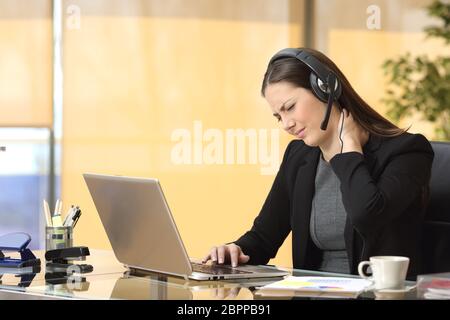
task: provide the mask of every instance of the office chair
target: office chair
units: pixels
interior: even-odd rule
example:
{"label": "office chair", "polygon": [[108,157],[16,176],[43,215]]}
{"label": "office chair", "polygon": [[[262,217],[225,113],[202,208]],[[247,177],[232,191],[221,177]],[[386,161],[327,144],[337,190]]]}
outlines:
{"label": "office chair", "polygon": [[435,155],[431,170],[430,191],[430,200],[425,219],[423,245],[423,274],[446,272],[450,272],[450,143],[442,142],[431,142]]}

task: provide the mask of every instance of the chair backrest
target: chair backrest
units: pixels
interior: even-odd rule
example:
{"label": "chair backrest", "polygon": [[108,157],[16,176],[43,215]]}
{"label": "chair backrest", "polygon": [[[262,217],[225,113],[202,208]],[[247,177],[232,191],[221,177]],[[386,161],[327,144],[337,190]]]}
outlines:
{"label": "chair backrest", "polygon": [[430,189],[430,201],[425,220],[423,248],[423,274],[445,272],[450,272],[450,143],[442,142],[430,142],[435,154],[431,172]]}

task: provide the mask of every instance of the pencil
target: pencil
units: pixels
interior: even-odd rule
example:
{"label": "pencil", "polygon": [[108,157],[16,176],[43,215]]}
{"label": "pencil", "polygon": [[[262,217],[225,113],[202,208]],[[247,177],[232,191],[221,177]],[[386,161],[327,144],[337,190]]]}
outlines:
{"label": "pencil", "polygon": [[44,209],[44,213],[46,220],[46,225],[50,227],[52,227],[53,226],[52,221],[50,210],[48,203],[44,198],[43,203]]}

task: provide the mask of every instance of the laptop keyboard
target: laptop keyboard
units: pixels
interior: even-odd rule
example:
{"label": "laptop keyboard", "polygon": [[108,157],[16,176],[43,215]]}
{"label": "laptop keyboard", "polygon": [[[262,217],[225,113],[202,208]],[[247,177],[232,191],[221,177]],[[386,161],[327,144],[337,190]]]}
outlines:
{"label": "laptop keyboard", "polygon": [[198,272],[215,275],[239,274],[248,274],[253,272],[244,271],[235,269],[229,266],[214,265],[210,265],[195,263],[191,263],[192,265],[193,271]]}

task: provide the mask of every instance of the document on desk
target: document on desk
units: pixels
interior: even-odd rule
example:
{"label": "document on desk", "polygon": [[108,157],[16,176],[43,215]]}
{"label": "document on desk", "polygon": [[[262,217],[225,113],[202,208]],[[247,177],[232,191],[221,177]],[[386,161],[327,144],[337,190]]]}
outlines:
{"label": "document on desk", "polygon": [[372,282],[363,279],[353,278],[331,277],[303,277],[289,276],[282,280],[258,288],[255,294],[266,296],[315,296],[338,297],[351,297],[355,298],[367,289],[372,286]]}

